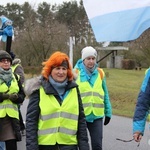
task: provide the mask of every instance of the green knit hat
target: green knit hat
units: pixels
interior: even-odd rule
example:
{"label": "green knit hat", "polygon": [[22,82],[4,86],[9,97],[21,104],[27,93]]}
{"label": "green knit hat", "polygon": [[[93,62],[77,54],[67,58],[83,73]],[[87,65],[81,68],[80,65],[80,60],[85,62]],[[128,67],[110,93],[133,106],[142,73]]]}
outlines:
{"label": "green knit hat", "polygon": [[10,54],[3,50],[0,50],[0,60],[5,59],[9,59],[12,65],[12,59],[10,55]]}

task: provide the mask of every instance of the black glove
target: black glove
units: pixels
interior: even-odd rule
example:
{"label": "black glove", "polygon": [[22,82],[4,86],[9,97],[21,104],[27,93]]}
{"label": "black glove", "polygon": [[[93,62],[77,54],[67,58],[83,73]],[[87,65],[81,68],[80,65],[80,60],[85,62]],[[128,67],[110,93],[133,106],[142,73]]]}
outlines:
{"label": "black glove", "polygon": [[2,93],[2,95],[1,93],[2,100],[9,99],[9,94]]}
{"label": "black glove", "polygon": [[12,102],[14,102],[18,99],[18,95],[16,94],[11,94],[10,93],[9,98]]}
{"label": "black glove", "polygon": [[111,118],[106,116],[104,121],[104,125],[107,125],[110,121]]}

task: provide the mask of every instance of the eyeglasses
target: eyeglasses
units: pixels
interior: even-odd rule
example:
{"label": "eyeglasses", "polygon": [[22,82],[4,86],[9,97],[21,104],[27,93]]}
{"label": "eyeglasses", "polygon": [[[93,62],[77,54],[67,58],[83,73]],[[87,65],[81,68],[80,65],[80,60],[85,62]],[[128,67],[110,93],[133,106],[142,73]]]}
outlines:
{"label": "eyeglasses", "polygon": [[[117,138],[115,139],[123,142],[130,142],[134,141],[134,138],[130,140],[125,140]],[[140,141],[137,146],[138,148],[140,145]]]}
{"label": "eyeglasses", "polygon": [[5,62],[10,63],[10,60],[8,59],[1,59],[0,62],[3,63],[7,63]]}

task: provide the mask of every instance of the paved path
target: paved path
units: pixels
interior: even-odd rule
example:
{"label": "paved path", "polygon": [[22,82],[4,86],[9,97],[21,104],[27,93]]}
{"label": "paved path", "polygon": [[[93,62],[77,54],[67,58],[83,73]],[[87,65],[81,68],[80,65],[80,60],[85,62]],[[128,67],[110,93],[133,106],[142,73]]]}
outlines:
{"label": "paved path", "polygon": [[[132,119],[123,117],[115,116],[113,116],[110,123],[106,126],[104,126],[104,133],[103,146],[103,150],[150,150],[150,145],[148,145],[148,141],[150,138],[150,132],[148,128],[148,123],[147,123],[145,131],[145,134],[141,142],[139,147],[136,146],[139,144],[133,141],[131,142],[123,142],[116,140],[116,138],[125,139],[123,140],[128,140],[132,139]],[[26,110],[28,102],[28,100],[26,100],[21,108],[21,109],[23,116],[23,117],[25,121]],[[26,150],[25,145],[25,137],[23,137],[23,141],[22,142],[18,142],[18,150]]]}

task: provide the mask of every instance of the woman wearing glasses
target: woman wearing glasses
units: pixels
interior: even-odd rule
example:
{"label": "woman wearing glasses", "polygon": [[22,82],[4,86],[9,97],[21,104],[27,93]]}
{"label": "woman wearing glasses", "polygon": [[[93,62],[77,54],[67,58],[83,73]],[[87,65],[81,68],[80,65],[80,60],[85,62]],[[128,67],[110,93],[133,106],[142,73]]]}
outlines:
{"label": "woman wearing glasses", "polygon": [[25,95],[23,91],[22,85],[17,75],[13,74],[11,69],[12,59],[10,55],[5,51],[4,50],[0,50],[0,141],[1,141],[5,142],[6,148],[6,150],[17,150],[17,141],[21,141],[20,127],[19,122],[19,116],[17,104],[22,103],[25,97]]}

